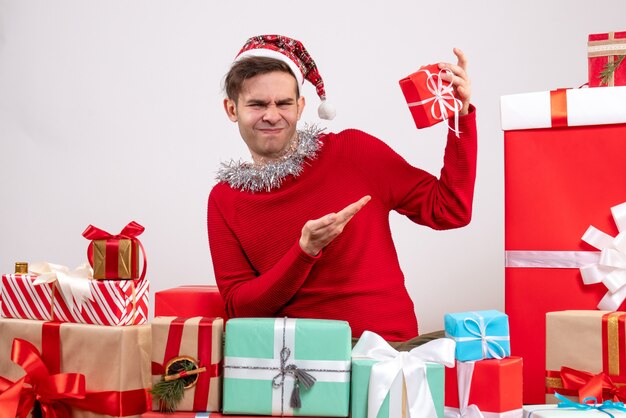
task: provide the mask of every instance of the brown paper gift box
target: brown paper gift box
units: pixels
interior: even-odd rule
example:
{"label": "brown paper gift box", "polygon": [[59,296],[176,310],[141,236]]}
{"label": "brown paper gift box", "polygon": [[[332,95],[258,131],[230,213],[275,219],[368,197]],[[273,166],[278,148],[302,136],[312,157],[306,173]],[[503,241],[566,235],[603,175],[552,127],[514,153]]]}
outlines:
{"label": "brown paper gift box", "polygon": [[[176,411],[218,412],[221,408],[222,368],[223,356],[223,318],[196,317],[190,318],[168,317],[155,317],[152,323],[152,353],[153,369],[155,363],[165,368],[166,364],[174,358],[181,356],[191,357],[197,361],[199,367],[205,367],[206,371],[199,374],[196,384],[185,390],[185,396],[178,406]],[[161,374],[155,374],[152,379],[153,384],[161,380]],[[159,410],[159,405],[155,399],[152,410]]]}
{"label": "brown paper gift box", "polygon": [[[563,373],[562,366],[582,372],[574,372],[578,376],[585,374],[586,378],[603,373],[610,379],[612,388],[623,387],[626,382],[626,312],[617,312],[590,310],[567,310],[569,311],[550,312],[546,314],[546,402],[551,403],[560,402],[551,394],[555,392],[572,397],[571,400],[578,400],[579,390],[564,389],[562,379]],[[606,400],[613,400],[610,388],[606,387],[602,393],[593,396],[602,397]]]}
{"label": "brown paper gift box", "polygon": [[[59,372],[64,373],[80,373],[85,375],[86,390],[93,392],[109,391],[133,393],[143,395],[144,405],[136,405],[134,409],[143,409],[138,414],[125,416],[135,418],[149,409],[147,391],[151,385],[151,330],[150,325],[115,327],[66,323],[50,323],[33,320],[0,318],[0,376],[15,382],[24,375],[24,370],[10,360],[13,340],[19,338],[31,342],[41,353],[43,328],[52,324],[59,327],[60,345]],[[100,418],[113,416],[76,409],[72,409],[72,418]],[[43,355],[51,374],[55,373],[54,367],[49,364],[45,351]]]}

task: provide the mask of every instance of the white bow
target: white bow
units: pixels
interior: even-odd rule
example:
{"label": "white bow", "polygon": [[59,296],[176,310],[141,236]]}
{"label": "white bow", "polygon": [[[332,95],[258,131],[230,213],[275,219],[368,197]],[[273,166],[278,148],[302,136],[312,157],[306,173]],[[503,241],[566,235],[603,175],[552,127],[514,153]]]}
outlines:
{"label": "white bow", "polygon": [[454,353],[456,344],[452,339],[444,338],[431,341],[415,348],[408,352],[399,352],[393,348],[380,336],[370,331],[365,331],[353,349],[352,357],[365,357],[380,360],[372,368],[369,382],[368,395],[368,418],[376,418],[385,398],[397,376],[402,373],[405,381],[409,408],[409,414],[411,418],[431,418],[436,416],[435,406],[426,377],[426,362],[440,363],[448,367],[454,367]]}
{"label": "white bow", "polygon": [[609,289],[598,305],[598,309],[603,310],[616,311],[626,298],[626,202],[611,208],[612,215],[619,232],[617,236],[613,237],[591,226],[587,230],[581,239],[601,251],[600,260],[596,263],[581,267],[580,271],[585,284],[603,283]]}
{"label": "white bow", "polygon": [[478,407],[474,404],[468,405],[469,401],[472,377],[475,363],[475,361],[462,362],[458,361],[456,362],[457,374],[457,378],[459,401],[459,409],[447,408],[445,409],[444,418],[484,418],[484,416]]}
{"label": "white bow", "polygon": [[93,276],[93,271],[89,265],[85,263],[71,271],[66,266],[43,262],[30,264],[29,273],[37,276],[33,284],[38,285],[46,283],[57,283],[63,299],[71,310],[76,306],[79,310],[84,302],[89,300],[93,301],[93,297],[91,293],[90,280]]}

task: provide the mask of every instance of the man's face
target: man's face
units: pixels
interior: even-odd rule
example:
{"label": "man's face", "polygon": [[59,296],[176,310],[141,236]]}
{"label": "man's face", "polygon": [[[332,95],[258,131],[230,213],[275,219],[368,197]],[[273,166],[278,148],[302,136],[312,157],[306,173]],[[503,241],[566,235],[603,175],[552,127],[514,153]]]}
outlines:
{"label": "man's face", "polygon": [[238,123],[240,133],[255,160],[275,160],[283,155],[290,145],[290,140],[295,137],[296,125],[304,108],[305,102],[303,97],[297,98],[297,82],[291,74],[283,72],[272,72],[253,77],[244,81],[237,102],[231,99],[225,99],[224,106],[227,114],[231,121]]}

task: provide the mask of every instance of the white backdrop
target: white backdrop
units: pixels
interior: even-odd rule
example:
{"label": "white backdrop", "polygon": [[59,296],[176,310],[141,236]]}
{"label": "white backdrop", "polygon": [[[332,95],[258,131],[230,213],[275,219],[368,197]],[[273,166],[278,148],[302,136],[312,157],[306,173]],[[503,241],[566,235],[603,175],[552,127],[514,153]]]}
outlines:
{"label": "white backdrop", "polygon": [[[50,261],[74,267],[84,261],[87,242],[80,234],[89,223],[115,233],[132,219],[147,227],[142,239],[148,253],[148,274],[154,291],[183,284],[211,284],[215,282],[207,243],[206,202],[220,160],[249,157],[235,127],[223,114],[221,81],[235,54],[250,35],[276,32],[302,40],[316,61],[325,80],[328,96],[339,112],[336,120],[322,124],[333,131],[355,126],[381,138],[413,164],[438,174],[447,130],[443,124],[417,132],[397,82],[423,64],[454,59],[451,47],[460,46],[468,55],[479,128],[479,164],[472,224],[464,229],[442,232],[431,231],[393,213],[392,222],[395,240],[422,332],[440,329],[444,312],[504,307],[503,226],[503,138],[499,123],[499,97],[504,94],[580,86],[587,80],[586,46],[587,34],[626,29],[624,0],[584,2],[531,0],[512,2],[499,0],[428,2],[351,0],[307,2],[249,0],[225,2],[178,0],[0,0],[0,272],[12,272],[14,261]],[[310,84],[303,89],[309,103],[301,121],[316,122],[318,101]]]}

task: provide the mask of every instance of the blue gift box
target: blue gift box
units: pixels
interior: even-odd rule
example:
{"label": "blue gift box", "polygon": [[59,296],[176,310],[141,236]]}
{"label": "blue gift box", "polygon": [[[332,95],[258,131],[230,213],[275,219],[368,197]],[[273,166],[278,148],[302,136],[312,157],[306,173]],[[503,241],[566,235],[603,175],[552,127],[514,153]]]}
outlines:
{"label": "blue gift box", "polygon": [[502,358],[510,356],[510,344],[508,315],[496,310],[481,311],[446,314],[444,318],[445,336],[456,340],[455,358],[460,361],[470,361],[491,358]]}

